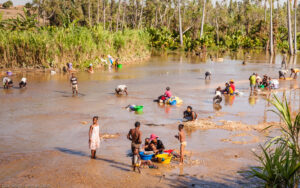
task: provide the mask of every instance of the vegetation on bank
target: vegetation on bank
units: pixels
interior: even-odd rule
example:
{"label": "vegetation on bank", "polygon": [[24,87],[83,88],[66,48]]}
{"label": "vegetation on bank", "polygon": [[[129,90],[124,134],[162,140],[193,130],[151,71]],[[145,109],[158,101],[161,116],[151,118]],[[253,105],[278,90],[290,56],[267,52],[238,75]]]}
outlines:
{"label": "vegetation on bank", "polygon": [[300,123],[300,112],[293,119],[290,113],[289,106],[286,99],[282,102],[275,96],[271,102],[276,109],[274,112],[280,116],[284,123],[281,127],[282,135],[274,137],[269,140],[265,146],[261,146],[261,154],[255,154],[257,158],[260,165],[256,167],[252,167],[248,172],[250,177],[254,177],[258,178],[264,187],[280,187],[291,188],[298,187],[300,179],[300,147],[299,143]]}
{"label": "vegetation on bank", "polygon": [[150,53],[148,45],[149,37],[147,33],[141,30],[127,30],[115,32],[104,31],[102,26],[84,27],[74,25],[66,28],[62,27],[55,27],[49,26],[36,29],[16,30],[10,30],[0,29],[0,62],[3,67],[31,67],[50,68],[48,67],[60,68],[68,62],[73,62],[74,66],[78,68],[82,68],[86,67],[91,63],[97,65],[102,64],[100,59],[111,55],[116,58],[120,58],[120,62],[132,61],[144,58],[149,57]]}

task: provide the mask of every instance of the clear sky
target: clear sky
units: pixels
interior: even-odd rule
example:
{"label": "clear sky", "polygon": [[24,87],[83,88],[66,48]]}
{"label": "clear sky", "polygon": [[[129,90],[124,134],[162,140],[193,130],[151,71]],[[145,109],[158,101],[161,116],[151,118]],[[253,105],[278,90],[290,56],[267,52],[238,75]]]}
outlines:
{"label": "clear sky", "polygon": [[[31,2],[31,0],[12,0],[13,4],[16,5],[23,5],[28,2]],[[3,3],[7,1],[8,0],[0,0],[0,3]]]}

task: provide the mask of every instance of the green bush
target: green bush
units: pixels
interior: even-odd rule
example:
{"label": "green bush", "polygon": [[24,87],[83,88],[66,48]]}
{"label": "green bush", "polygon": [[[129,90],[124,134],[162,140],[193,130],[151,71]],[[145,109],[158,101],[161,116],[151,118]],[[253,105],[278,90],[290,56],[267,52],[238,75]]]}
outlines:
{"label": "green bush", "polygon": [[8,1],[3,3],[2,6],[3,8],[7,9],[13,6],[13,2],[10,0]]}

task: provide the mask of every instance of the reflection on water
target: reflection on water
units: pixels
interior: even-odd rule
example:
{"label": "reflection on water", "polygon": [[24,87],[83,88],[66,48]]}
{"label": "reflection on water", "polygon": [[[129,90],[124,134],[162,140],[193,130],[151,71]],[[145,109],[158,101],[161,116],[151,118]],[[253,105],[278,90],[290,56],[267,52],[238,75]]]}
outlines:
{"label": "reflection on water", "polygon": [[[70,147],[87,148],[87,136],[88,126],[80,124],[81,120],[90,122],[93,115],[99,115],[101,132],[127,134],[129,128],[133,127],[135,121],[140,121],[144,124],[177,124],[181,118],[186,106],[191,105],[198,114],[199,118],[213,116],[215,121],[226,120],[241,121],[245,123],[254,124],[261,122],[280,121],[277,116],[267,111],[272,108],[266,99],[270,99],[271,95],[264,92],[250,93],[248,77],[254,72],[260,75],[267,74],[274,78],[278,78],[278,71],[281,66],[282,56],[278,55],[270,61],[270,57],[260,53],[246,54],[240,52],[231,54],[225,53],[219,54],[211,54],[212,58],[206,57],[188,57],[184,55],[155,56],[145,63],[125,66],[119,71],[111,71],[99,70],[92,74],[85,72],[75,73],[78,78],[80,96],[72,97],[68,74],[60,74],[52,75],[48,73],[36,72],[20,73],[12,77],[16,84],[23,75],[27,77],[28,83],[28,89],[19,89],[15,88],[8,90],[0,89],[0,140],[3,146],[0,148],[0,152],[19,150],[32,150],[47,149],[55,147]],[[300,98],[299,81],[295,80],[291,81],[280,80],[280,89],[275,91],[280,98],[287,96],[293,115],[300,110]],[[142,126],[143,135],[158,134],[168,144],[173,145],[178,142],[172,137],[177,131],[177,126],[172,127],[166,126]],[[218,86],[222,86],[231,79],[236,80],[236,89],[246,94],[239,96],[224,96],[221,104],[217,106],[213,104],[214,91]],[[170,86],[173,95],[180,97],[183,101],[183,105],[177,106],[160,105],[152,101],[162,94],[166,86]],[[117,97],[113,94],[115,87],[120,84],[128,85],[129,96]],[[123,109],[129,104],[144,105],[144,114],[131,113]],[[128,144],[125,139],[105,142],[113,148],[118,148],[119,152],[125,151],[120,145]],[[209,131],[187,133],[190,137],[208,134],[213,134]],[[204,74],[209,69],[212,73],[212,80],[204,80]],[[297,67],[296,60],[287,63],[287,67]],[[224,116],[214,116],[218,112],[223,112]],[[242,65],[243,59],[247,59],[247,65]],[[216,60],[223,57],[222,62]]]}

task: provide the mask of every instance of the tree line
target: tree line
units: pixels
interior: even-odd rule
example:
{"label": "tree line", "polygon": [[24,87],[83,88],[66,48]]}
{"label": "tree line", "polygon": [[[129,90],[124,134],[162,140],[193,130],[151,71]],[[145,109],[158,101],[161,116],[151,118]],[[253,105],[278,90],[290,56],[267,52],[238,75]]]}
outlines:
{"label": "tree line", "polygon": [[175,49],[183,47],[187,51],[195,51],[204,50],[207,48],[220,48],[236,50],[241,48],[250,49],[255,48],[268,50],[272,55],[276,50],[281,51],[285,51],[292,55],[297,52],[297,37],[297,22],[299,19],[297,0],[292,1],[288,0],[281,5],[278,0],[249,0],[235,1],[233,0],[212,2],[211,0],[62,0],[35,0],[30,4],[25,5],[32,13],[37,15],[37,19],[40,26],[58,26],[67,27],[75,22],[80,26],[91,27],[97,25],[102,25],[103,29],[111,31],[122,31],[126,29],[144,29],[148,30],[151,37],[151,46],[158,48]]}

